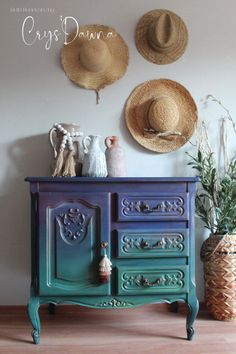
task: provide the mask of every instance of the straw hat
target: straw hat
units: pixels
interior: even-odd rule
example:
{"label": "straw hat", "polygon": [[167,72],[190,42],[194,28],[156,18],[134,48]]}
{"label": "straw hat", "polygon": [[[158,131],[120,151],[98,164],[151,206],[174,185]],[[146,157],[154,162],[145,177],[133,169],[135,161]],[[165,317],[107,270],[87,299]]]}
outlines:
{"label": "straw hat", "polygon": [[80,27],[79,32],[76,37],[76,31],[70,34],[67,40],[68,44],[64,45],[61,51],[61,62],[66,74],[73,82],[81,87],[88,89],[92,89],[97,92],[101,89],[119,79],[125,74],[127,68],[129,56],[128,53],[128,48],[122,37],[111,27],[100,25],[88,25],[86,26]]}
{"label": "straw hat", "polygon": [[146,81],[135,88],[128,98],[125,108],[125,118],[128,129],[135,140],[144,147],[149,150],[161,153],[170,152],[176,150],[185,144],[191,137],[194,131],[197,120],[197,108],[195,103],[189,92],[181,85],[175,81],[164,79]]}
{"label": "straw hat", "polygon": [[139,21],[136,28],[135,39],[137,48],[141,55],[147,60],[156,64],[168,64],[177,60],[184,52],[186,48],[188,40],[188,34],[187,29],[183,21],[179,16],[172,12],[167,10],[152,10],[144,15]]}

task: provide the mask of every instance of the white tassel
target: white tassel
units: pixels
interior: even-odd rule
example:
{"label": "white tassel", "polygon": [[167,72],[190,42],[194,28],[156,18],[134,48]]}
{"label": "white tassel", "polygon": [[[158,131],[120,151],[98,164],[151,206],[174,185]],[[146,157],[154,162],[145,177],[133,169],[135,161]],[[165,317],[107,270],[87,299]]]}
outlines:
{"label": "white tassel", "polygon": [[109,282],[112,269],[112,264],[110,260],[107,256],[106,253],[100,262],[99,265],[99,274],[100,282],[103,283],[107,283]]}

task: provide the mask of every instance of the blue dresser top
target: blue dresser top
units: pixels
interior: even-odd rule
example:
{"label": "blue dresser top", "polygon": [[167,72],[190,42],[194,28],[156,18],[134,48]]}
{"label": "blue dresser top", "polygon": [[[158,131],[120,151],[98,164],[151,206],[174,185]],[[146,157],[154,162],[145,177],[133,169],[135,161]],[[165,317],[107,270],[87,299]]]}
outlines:
{"label": "blue dresser top", "polygon": [[115,183],[134,182],[132,183],[139,182],[169,182],[173,183],[184,182],[199,182],[201,178],[197,177],[122,177],[116,178],[110,177],[100,178],[78,177],[27,177],[24,181],[31,182],[41,182],[72,183],[79,183],[77,182],[84,183],[100,183],[98,182],[105,183],[103,182]]}

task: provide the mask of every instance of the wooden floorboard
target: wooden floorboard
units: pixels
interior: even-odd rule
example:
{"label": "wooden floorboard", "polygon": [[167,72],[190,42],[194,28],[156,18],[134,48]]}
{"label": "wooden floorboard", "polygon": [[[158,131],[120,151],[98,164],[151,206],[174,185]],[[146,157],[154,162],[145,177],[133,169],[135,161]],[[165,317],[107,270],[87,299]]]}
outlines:
{"label": "wooden floorboard", "polygon": [[190,342],[186,340],[185,325],[185,315],[183,307],[179,313],[171,313],[166,307],[155,305],[149,305],[134,309],[99,310],[77,307],[76,311],[71,306],[57,307],[55,315],[49,315],[44,307],[40,312],[42,328],[41,339],[41,344],[36,346],[31,342],[31,327],[24,309],[11,308],[7,309],[0,308],[0,353],[17,354],[37,353],[52,354],[56,353],[61,354],[150,354],[221,354],[236,354],[236,322],[223,322],[212,320],[202,309],[196,322],[196,331],[194,340]]}

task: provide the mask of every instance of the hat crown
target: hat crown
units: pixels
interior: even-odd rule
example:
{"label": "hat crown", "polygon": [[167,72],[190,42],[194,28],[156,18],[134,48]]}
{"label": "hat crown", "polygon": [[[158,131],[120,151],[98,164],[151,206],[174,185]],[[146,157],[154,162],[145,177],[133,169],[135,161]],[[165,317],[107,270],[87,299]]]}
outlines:
{"label": "hat crown", "polygon": [[111,54],[108,47],[104,41],[100,39],[95,39],[91,40],[87,40],[83,43],[80,51],[79,56],[82,66],[86,69],[91,72],[99,72],[105,70],[110,63],[111,61]]}
{"label": "hat crown", "polygon": [[176,127],[179,121],[179,110],[177,105],[171,97],[167,96],[161,96],[153,99],[149,107],[147,117],[149,128],[153,129],[157,132],[164,132],[173,131]]}
{"label": "hat crown", "polygon": [[167,51],[171,49],[175,44],[177,40],[177,33],[178,33],[175,22],[174,18],[168,13],[162,13],[159,17],[152,22],[148,29],[147,34],[147,39],[150,45],[154,50],[163,51]]}

